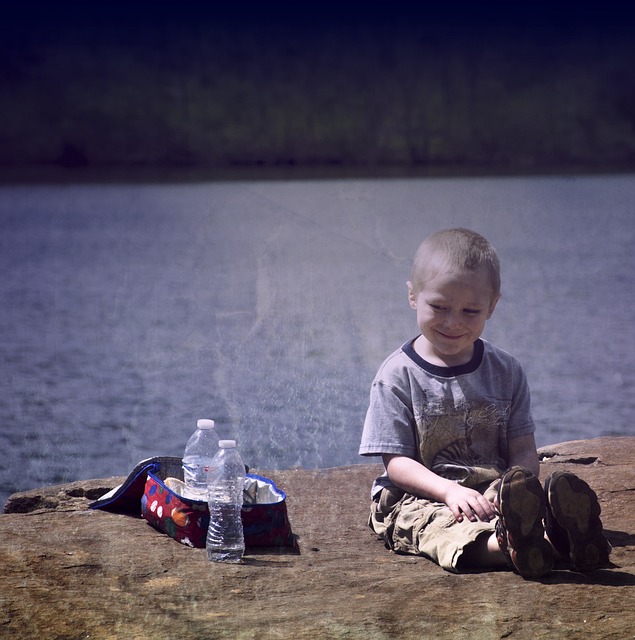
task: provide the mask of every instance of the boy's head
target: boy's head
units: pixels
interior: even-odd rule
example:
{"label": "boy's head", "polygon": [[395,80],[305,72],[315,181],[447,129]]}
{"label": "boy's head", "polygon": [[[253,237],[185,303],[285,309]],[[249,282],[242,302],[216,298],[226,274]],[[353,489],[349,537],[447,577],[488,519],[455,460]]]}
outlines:
{"label": "boy's head", "polygon": [[418,248],[414,260],[410,283],[414,295],[424,288],[426,281],[448,272],[456,272],[483,273],[491,287],[492,299],[497,300],[500,295],[500,266],[498,256],[494,248],[487,239],[475,232],[464,228],[452,228],[439,231],[427,237]]}
{"label": "boy's head", "polygon": [[440,231],[428,237],[420,246],[415,257],[411,278],[407,285],[410,306],[417,312],[417,323],[421,333],[414,344],[416,352],[430,363],[441,366],[456,366],[468,363],[473,356],[475,343],[484,330],[485,322],[491,317],[500,295],[500,272],[497,254],[488,241],[477,233],[464,229],[458,228]]}

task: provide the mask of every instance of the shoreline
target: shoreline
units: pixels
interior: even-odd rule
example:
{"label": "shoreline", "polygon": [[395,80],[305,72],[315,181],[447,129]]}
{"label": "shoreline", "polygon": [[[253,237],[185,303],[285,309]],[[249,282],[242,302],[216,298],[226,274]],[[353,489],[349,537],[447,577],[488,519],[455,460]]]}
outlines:
{"label": "shoreline", "polygon": [[476,178],[532,178],[614,176],[635,174],[635,166],[628,164],[604,166],[578,165],[567,165],[526,168],[508,166],[475,167],[459,166],[429,167],[405,166],[301,165],[242,165],[210,167],[186,167],[146,165],[99,167],[65,167],[51,164],[14,167],[0,167],[0,187],[43,185],[100,184],[155,184],[166,183],[185,184],[230,182],[352,180],[387,180]]}

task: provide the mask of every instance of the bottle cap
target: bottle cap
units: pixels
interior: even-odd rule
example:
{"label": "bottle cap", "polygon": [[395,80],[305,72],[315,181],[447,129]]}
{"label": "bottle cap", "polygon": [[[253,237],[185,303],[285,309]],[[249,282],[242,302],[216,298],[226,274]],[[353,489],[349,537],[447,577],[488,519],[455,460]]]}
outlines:
{"label": "bottle cap", "polygon": [[214,428],[215,425],[214,420],[206,419],[199,419],[197,422],[197,428],[202,429],[210,429]]}
{"label": "bottle cap", "polygon": [[236,441],[234,440],[222,440],[220,441],[219,442],[219,447],[224,449],[231,448],[235,448],[236,446]]}

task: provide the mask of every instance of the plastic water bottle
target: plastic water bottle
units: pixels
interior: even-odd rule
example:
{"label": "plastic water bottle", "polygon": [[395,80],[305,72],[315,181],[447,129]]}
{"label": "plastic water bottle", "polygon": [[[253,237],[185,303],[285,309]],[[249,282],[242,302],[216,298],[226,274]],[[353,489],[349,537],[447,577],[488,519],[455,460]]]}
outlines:
{"label": "plastic water bottle", "polygon": [[233,440],[221,440],[219,444],[219,450],[212,463],[209,478],[209,505],[210,519],[206,542],[206,547],[209,560],[219,562],[240,562],[245,550],[244,535],[241,514],[243,499],[243,492],[245,481],[245,467]]}
{"label": "plastic water bottle", "polygon": [[207,501],[208,481],[208,472],[213,459],[218,450],[219,438],[215,430],[213,420],[203,419],[197,421],[197,428],[187,442],[182,462],[185,486],[184,497],[198,500]]}

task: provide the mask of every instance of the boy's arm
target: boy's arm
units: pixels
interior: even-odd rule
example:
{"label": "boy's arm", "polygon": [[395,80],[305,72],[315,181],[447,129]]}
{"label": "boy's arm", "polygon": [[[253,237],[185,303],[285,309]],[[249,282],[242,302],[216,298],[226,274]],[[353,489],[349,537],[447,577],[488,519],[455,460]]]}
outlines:
{"label": "boy's arm", "polygon": [[534,475],[539,476],[540,469],[539,458],[537,452],[534,433],[514,438],[508,441],[508,461],[509,467],[516,466],[521,466],[531,471]]}
{"label": "boy's arm", "polygon": [[458,522],[462,521],[464,516],[471,521],[481,520],[486,522],[494,518],[495,514],[493,506],[482,494],[438,475],[414,459],[401,455],[383,454],[382,458],[390,480],[397,486],[410,493],[436,501],[445,503],[453,513]]}

